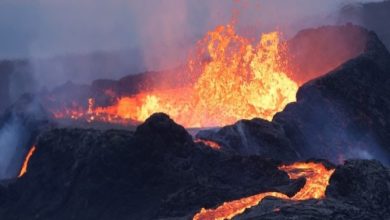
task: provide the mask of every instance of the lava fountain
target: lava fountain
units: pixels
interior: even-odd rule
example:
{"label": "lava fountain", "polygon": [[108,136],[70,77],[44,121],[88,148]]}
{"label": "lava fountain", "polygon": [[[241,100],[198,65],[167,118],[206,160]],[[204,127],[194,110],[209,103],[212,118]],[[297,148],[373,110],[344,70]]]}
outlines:
{"label": "lava fountain", "polygon": [[279,167],[280,170],[287,172],[291,179],[297,179],[301,177],[306,177],[306,182],[302,189],[291,198],[284,194],[277,192],[266,192],[240,199],[228,202],[225,203],[215,209],[203,209],[194,216],[193,220],[219,220],[230,219],[242,213],[247,209],[257,205],[265,198],[270,196],[288,200],[295,200],[320,199],[325,197],[325,190],[329,183],[329,180],[335,169],[327,169],[322,163],[316,163],[311,162],[307,163],[295,163],[291,165],[284,165]]}
{"label": "lava fountain", "polygon": [[96,107],[91,104],[95,103],[90,100],[88,111],[83,112],[77,111],[67,111],[74,112],[70,116],[65,113],[56,113],[60,118],[66,115],[70,118],[77,119],[85,116],[89,120],[107,121],[111,122],[127,120],[142,122],[152,114],[158,112],[163,112],[168,114],[177,122],[187,127],[204,127],[221,126],[233,123],[241,119],[249,119],[258,117],[270,120],[274,114],[282,110],[288,103],[294,102],[298,86],[286,73],[287,63],[283,57],[286,47],[280,40],[280,33],[276,32],[263,34],[257,43],[237,34],[232,25],[218,26],[215,30],[208,32],[204,38],[198,42],[197,48],[188,60],[186,72],[180,74],[189,74],[189,78],[193,80],[184,87],[163,90],[159,89],[139,93],[131,97],[118,97],[116,103],[110,106],[102,107]]}

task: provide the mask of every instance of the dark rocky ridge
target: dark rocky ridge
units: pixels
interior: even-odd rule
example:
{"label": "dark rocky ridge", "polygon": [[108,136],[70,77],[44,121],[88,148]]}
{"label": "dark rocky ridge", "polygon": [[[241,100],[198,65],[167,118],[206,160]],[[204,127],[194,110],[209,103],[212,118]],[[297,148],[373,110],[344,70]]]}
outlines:
{"label": "dark rocky ridge", "polygon": [[[297,152],[287,156],[283,154],[274,155],[279,159],[284,160],[298,159],[317,158],[326,158],[335,162],[347,158],[377,158],[385,163],[390,164],[390,149],[388,143],[390,143],[390,99],[386,94],[390,94],[390,54],[374,33],[368,32],[368,37],[364,52],[359,56],[349,61],[327,74],[302,85],[297,94],[297,102],[287,105],[283,111],[275,115],[271,123],[265,122],[259,119],[254,119],[250,121],[245,120],[218,130],[200,132],[197,137],[216,141],[221,144],[225,150],[239,154],[246,155],[250,152],[255,154],[267,156],[274,151]],[[250,132],[245,132],[245,137],[241,133],[243,129]],[[270,142],[263,136],[272,137]],[[241,141],[240,145],[236,145],[237,139]],[[246,144],[241,140],[250,140]]]}
{"label": "dark rocky ridge", "polygon": [[[89,129],[53,129],[40,135],[37,144],[37,149],[30,161],[27,173],[22,177],[16,180],[4,182],[0,188],[0,218],[5,219],[162,219],[190,219],[201,207],[212,208],[224,202],[268,191],[279,191],[292,196],[305,184],[303,178],[292,182],[285,173],[277,169],[279,162],[255,156],[235,156],[214,151],[201,144],[195,144],[190,136],[183,127],[176,124],[164,114],[155,114],[133,132],[118,130],[101,131]],[[389,217],[388,205],[390,188],[390,171],[378,162],[357,160],[338,166],[327,190],[327,199],[321,201],[315,200],[300,202],[290,202],[266,198],[265,204],[253,208],[239,217],[245,219],[280,219],[296,218],[305,219],[321,219],[325,216],[350,216],[371,217],[377,219]],[[269,207],[280,208],[278,213],[271,212]]]}
{"label": "dark rocky ridge", "polygon": [[[164,114],[155,114],[143,124],[133,133],[128,131],[116,130],[105,131],[76,129],[53,129],[41,135],[37,143],[37,149],[30,161],[27,174],[16,181],[2,188],[0,212],[1,219],[155,219],[159,217],[179,217],[191,215],[202,207],[213,207],[225,201],[236,199],[269,190],[286,190],[286,193],[292,194],[299,189],[294,181],[290,181],[287,174],[277,169],[280,162],[266,160],[256,156],[248,157],[230,156],[218,153],[202,145],[196,145],[184,128],[176,124]],[[291,184],[291,187],[282,187]]]}

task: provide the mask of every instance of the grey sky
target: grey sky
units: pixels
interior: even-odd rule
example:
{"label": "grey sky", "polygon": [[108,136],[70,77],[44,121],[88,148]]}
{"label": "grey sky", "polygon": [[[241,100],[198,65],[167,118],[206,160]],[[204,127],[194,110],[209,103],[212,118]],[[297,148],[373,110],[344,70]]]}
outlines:
{"label": "grey sky", "polygon": [[[259,0],[241,0],[239,4],[235,4],[230,0],[86,0],[0,0],[0,58],[48,56],[70,53],[86,53],[92,51],[131,48],[137,47],[144,51],[146,55],[153,48],[163,45],[168,48],[180,47],[181,43],[200,37],[203,33],[216,25],[228,22],[231,16],[232,7],[239,8],[241,14],[240,21],[249,27],[260,27],[266,29],[277,27],[288,30],[288,27],[309,20],[306,18],[325,17],[341,5],[355,0]],[[174,48],[170,53],[175,53]]]}

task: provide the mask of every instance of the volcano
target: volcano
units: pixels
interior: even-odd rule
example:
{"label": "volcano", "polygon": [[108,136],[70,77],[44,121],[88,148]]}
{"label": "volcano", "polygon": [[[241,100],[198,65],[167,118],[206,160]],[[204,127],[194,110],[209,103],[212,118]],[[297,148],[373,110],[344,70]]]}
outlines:
{"label": "volcano", "polygon": [[280,32],[265,33],[256,41],[239,35],[232,25],[220,26],[210,32],[201,40],[186,65],[162,72],[150,72],[127,76],[118,80],[98,79],[90,85],[65,84],[52,90],[33,95],[25,95],[5,111],[0,121],[2,135],[9,139],[16,137],[21,150],[14,152],[5,166],[0,186],[0,218],[6,219],[247,219],[390,219],[390,171],[387,167],[390,163],[390,99],[390,54],[375,33],[348,23],[342,26],[328,26],[303,30],[290,40],[283,40]]}

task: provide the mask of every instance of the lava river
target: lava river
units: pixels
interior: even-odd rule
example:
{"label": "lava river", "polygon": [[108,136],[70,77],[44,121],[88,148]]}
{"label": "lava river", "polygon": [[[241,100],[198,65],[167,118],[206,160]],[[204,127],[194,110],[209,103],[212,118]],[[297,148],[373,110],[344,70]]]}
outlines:
{"label": "lava river", "polygon": [[266,192],[240,199],[228,202],[226,202],[220,206],[214,209],[203,209],[193,217],[193,220],[219,220],[230,219],[242,213],[247,209],[260,204],[263,199],[270,196],[282,199],[300,201],[298,200],[317,199],[325,198],[325,192],[329,182],[329,180],[335,169],[327,169],[323,164],[319,163],[310,162],[308,163],[295,163],[291,165],[284,165],[279,167],[280,170],[287,172],[291,179],[296,179],[302,177],[306,177],[306,182],[302,189],[291,198],[284,194],[277,192]]}

